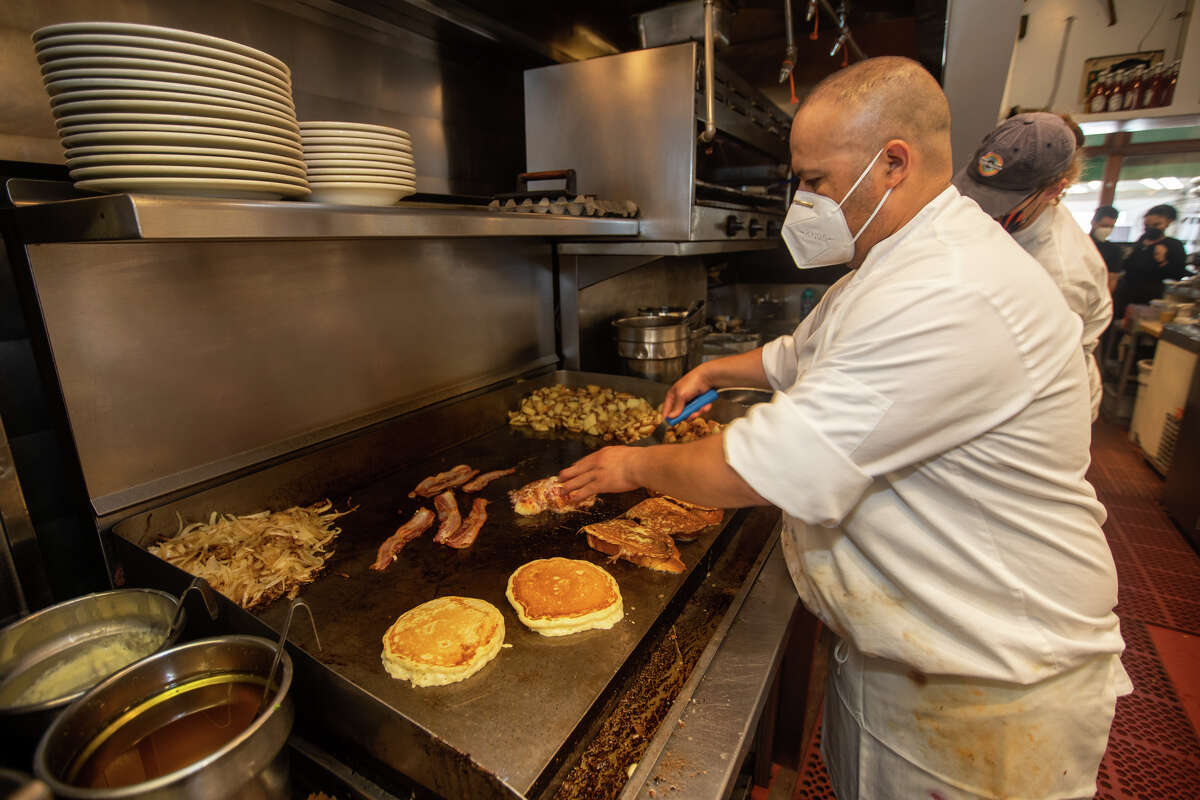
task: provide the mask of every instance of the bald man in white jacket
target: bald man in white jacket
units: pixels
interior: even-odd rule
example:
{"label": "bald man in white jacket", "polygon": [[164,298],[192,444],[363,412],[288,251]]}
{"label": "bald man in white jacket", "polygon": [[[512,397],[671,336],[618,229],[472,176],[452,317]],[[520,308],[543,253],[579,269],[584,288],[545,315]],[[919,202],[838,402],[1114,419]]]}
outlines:
{"label": "bald man in white jacket", "polygon": [[1117,696],[1131,689],[1121,664],[1115,568],[1100,526],[1105,513],[1084,477],[1089,462],[1088,381],[1079,350],[1081,325],[1045,271],[975,205],[950,186],[949,112],[943,93],[929,74],[907,59],[881,57],[840,71],[817,87],[795,117],[791,140],[794,172],[801,180],[783,235],[801,268],[844,259],[852,268],[796,331],[753,352],[707,363],[680,380],[667,396],[666,414],[679,414],[685,402],[714,386],[759,385],[776,393],[718,435],[684,445],[602,448],[559,473],[576,498],[643,487],[722,508],[774,503],[785,513],[781,544],[800,597],[839,637],[825,699],[823,750],[839,800],[899,798],[1091,798]]}

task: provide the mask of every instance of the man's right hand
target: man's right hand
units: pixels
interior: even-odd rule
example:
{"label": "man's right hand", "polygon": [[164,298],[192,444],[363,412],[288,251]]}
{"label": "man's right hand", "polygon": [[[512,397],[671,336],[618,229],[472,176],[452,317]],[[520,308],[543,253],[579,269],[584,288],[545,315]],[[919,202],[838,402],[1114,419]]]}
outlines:
{"label": "man's right hand", "polygon": [[[701,365],[687,373],[671,387],[666,396],[664,403],[664,419],[675,417],[681,413],[688,402],[709,390],[717,387],[709,379],[706,374],[705,365]],[[706,412],[712,408],[710,404],[698,410],[692,416]]]}

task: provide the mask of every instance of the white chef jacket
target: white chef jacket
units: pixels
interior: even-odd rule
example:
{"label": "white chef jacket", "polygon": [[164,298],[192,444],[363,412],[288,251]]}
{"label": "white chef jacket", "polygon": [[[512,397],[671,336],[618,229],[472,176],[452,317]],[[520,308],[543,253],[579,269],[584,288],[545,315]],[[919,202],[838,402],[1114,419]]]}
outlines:
{"label": "white chef jacket", "polygon": [[[730,425],[724,435],[726,460],[758,493],[784,510],[783,550],[803,602],[868,662],[896,665],[925,681],[966,681],[969,693],[996,685],[1020,690],[1079,671],[1109,681],[1083,693],[1057,692],[1063,711],[1099,703],[1093,716],[1111,719],[1113,696],[1130,688],[1116,655],[1124,649],[1116,616],[1116,571],[1100,526],[1106,514],[1084,476],[1090,458],[1086,367],[1079,357],[1081,325],[1046,272],[973,203],[950,186],[890,237],[874,246],[862,266],[834,285],[796,332],[765,345],[761,359],[775,396]],[[865,740],[980,796],[990,796],[972,767],[931,761],[917,739],[919,724],[881,724],[843,702]],[[847,679],[871,685],[857,694],[897,696],[886,670],[860,671]],[[1074,761],[1090,762],[1092,782],[1108,730],[1086,739]],[[895,701],[920,719],[926,696],[915,691]],[[1079,743],[1076,718],[1064,713],[1061,739]],[[1009,786],[996,794],[1023,795]]]}
{"label": "white chef jacket", "polygon": [[1084,232],[1065,208],[1057,204],[1047,208],[1028,228],[1015,232],[1013,237],[1023,249],[1042,265],[1062,293],[1070,309],[1081,319],[1083,326],[1081,338],[1091,395],[1091,420],[1095,420],[1098,415],[1103,392],[1101,375],[1094,353],[1101,336],[1112,320],[1113,308],[1105,262],[1088,235]]}

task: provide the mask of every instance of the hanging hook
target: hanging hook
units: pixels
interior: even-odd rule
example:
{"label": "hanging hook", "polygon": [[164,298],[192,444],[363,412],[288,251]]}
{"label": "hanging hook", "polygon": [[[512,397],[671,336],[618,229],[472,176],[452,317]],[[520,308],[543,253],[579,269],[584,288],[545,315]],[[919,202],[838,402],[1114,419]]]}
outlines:
{"label": "hanging hook", "polygon": [[267,704],[267,698],[287,641],[294,613],[298,607],[304,609],[308,615],[318,650],[322,650],[316,625],[311,609],[306,602],[299,598],[294,598],[290,605],[277,643],[274,657],[266,679],[262,697],[258,708],[255,714],[255,718],[261,715]]}

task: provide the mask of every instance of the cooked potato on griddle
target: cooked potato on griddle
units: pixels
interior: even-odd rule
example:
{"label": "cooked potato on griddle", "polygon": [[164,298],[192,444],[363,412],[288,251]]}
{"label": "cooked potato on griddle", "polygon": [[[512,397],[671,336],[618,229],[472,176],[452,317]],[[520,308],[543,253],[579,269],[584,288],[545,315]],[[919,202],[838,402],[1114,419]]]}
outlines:
{"label": "cooked potato on griddle", "polygon": [[645,399],[631,394],[593,385],[583,387],[551,386],[537,389],[522,400],[518,409],[509,413],[509,424],[515,427],[527,427],[540,432],[564,431],[601,437],[607,441],[633,442],[653,434],[659,420],[658,412]]}

